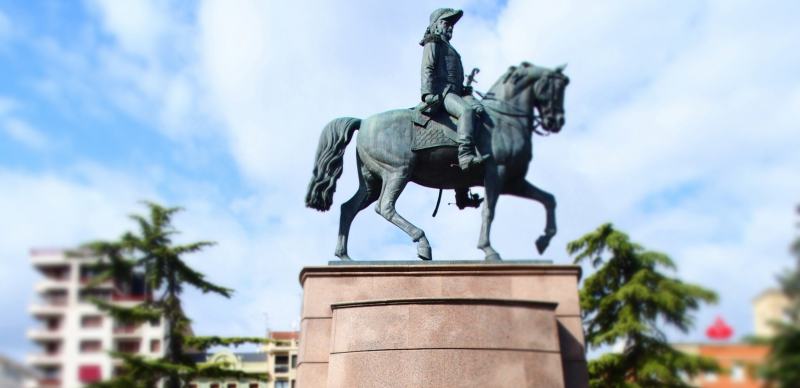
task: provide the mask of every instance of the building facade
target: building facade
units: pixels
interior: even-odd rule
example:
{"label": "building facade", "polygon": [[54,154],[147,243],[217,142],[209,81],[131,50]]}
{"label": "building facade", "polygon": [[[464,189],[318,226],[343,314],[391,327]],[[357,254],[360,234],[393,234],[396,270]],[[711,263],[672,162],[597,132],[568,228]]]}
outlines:
{"label": "building facade", "polygon": [[233,369],[249,373],[266,374],[270,376],[270,381],[260,381],[252,379],[228,379],[224,380],[210,379],[203,379],[195,381],[189,384],[189,388],[295,388],[298,344],[299,332],[291,331],[271,332],[266,337],[274,341],[264,346],[263,351],[255,353],[235,353],[228,351],[223,351],[211,354],[197,356],[197,362],[225,362]]}
{"label": "building facade", "polygon": [[[770,350],[768,345],[743,342],[730,342],[719,341],[706,343],[692,343],[672,344],[675,348],[689,354],[705,356],[716,360],[723,370],[719,373],[708,373],[697,377],[689,383],[704,388],[714,388],[731,387],[752,388],[764,386],[764,381],[758,377],[759,369],[766,361]],[[768,339],[776,334],[771,322],[786,320],[785,310],[789,305],[789,298],[778,289],[768,289],[757,296],[752,302],[754,320],[753,335],[761,339]]]}
{"label": "building facade", "polygon": [[111,350],[160,357],[164,354],[164,319],[133,326],[120,324],[99,310],[90,302],[90,298],[97,298],[130,307],[145,300],[143,279],[132,279],[129,284],[115,284],[111,281],[89,288],[88,284],[96,273],[92,266],[100,259],[86,255],[68,255],[64,250],[31,250],[31,263],[43,277],[35,286],[37,300],[30,305],[29,312],[39,324],[27,332],[27,337],[38,345],[38,351],[28,356],[27,363],[38,372],[37,378],[29,380],[25,386],[31,388],[49,388],[53,387],[78,388],[88,383],[110,378],[121,364],[107,353]]}
{"label": "building facade", "polygon": [[706,388],[721,388],[725,387],[754,388],[762,387],[764,383],[758,376],[758,367],[763,364],[769,352],[769,347],[765,345],[757,345],[741,343],[697,343],[693,344],[673,344],[675,348],[688,354],[704,356],[716,360],[722,369],[721,373],[707,373],[696,377],[690,383],[695,386]]}
{"label": "building facade", "polygon": [[757,296],[753,301],[754,329],[754,335],[757,337],[769,338],[775,335],[775,327],[770,323],[780,321],[786,321],[787,317],[785,312],[790,303],[789,298],[781,291],[777,289],[768,289]]}

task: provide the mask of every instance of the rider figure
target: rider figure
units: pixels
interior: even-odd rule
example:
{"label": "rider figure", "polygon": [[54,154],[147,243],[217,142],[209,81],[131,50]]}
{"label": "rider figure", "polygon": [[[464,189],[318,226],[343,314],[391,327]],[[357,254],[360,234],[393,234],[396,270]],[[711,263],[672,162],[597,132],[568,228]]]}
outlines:
{"label": "rider figure", "polygon": [[421,70],[421,98],[428,107],[437,108],[441,103],[448,113],[458,118],[458,163],[460,168],[465,171],[485,161],[488,156],[477,156],[475,150],[475,120],[485,111],[481,103],[472,96],[472,88],[463,86],[464,72],[459,53],[450,44],[454,24],[463,16],[463,11],[447,8],[441,8],[434,11],[430,17],[430,23],[420,44],[424,49]]}

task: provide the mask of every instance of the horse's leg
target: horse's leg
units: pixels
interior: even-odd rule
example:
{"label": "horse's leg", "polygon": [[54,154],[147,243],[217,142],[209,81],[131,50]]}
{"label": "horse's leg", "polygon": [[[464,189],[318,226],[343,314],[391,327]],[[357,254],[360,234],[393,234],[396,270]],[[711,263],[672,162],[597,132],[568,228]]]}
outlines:
{"label": "horse's leg", "polygon": [[348,239],[351,225],[355,217],[358,213],[376,200],[380,192],[380,187],[376,178],[370,172],[365,170],[362,163],[357,156],[359,184],[358,190],[353,197],[341,205],[339,232],[335,255],[342,260],[351,260],[347,252]]}
{"label": "horse's leg", "polygon": [[540,255],[545,251],[550,241],[557,231],[556,225],[555,214],[556,201],[554,196],[548,192],[542,190],[532,184],[524,179],[513,182],[509,182],[504,193],[526,198],[540,202],[544,207],[546,211],[546,223],[543,235],[539,236],[536,242],[537,249]]}
{"label": "horse's leg", "polygon": [[413,225],[397,213],[395,206],[396,201],[399,196],[408,182],[408,174],[404,172],[392,173],[384,177],[383,186],[378,203],[375,208],[377,212],[389,221],[397,226],[411,237],[414,242],[417,242],[418,256],[423,260],[432,260],[432,255],[431,248],[423,230]]}
{"label": "horse's leg", "polygon": [[490,261],[497,261],[501,260],[500,256],[492,247],[490,241],[490,232],[499,195],[503,187],[505,175],[505,167],[499,165],[487,164],[485,171],[485,199],[482,216],[482,223],[479,241],[478,248],[483,250],[485,254],[485,260]]}

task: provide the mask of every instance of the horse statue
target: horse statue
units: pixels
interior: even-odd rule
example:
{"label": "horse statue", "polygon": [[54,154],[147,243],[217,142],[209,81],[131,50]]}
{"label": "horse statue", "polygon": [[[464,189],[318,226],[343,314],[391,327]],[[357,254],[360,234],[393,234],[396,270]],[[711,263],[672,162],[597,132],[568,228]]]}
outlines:
{"label": "horse statue", "polygon": [[[485,110],[480,129],[476,131],[478,153],[490,156],[483,164],[465,172],[458,168],[455,142],[449,145],[414,150],[413,143],[422,130],[415,123],[415,109],[402,109],[383,112],[362,120],[354,118],[336,118],[325,126],[320,137],[313,174],[306,197],[306,206],[321,211],[330,210],[337,181],[342,173],[344,151],[356,130],[361,130],[357,140],[357,165],[359,184],[357,192],[341,206],[338,240],[335,255],[342,260],[350,260],[347,251],[348,238],[352,221],[359,212],[377,200],[375,211],[408,234],[417,245],[417,255],[423,260],[432,260],[431,247],[423,231],[396,212],[395,203],[409,181],[435,189],[449,189],[484,186],[485,194],[478,248],[484,251],[486,261],[502,260],[490,244],[490,231],[499,194],[508,194],[541,202],[546,211],[546,223],[543,234],[535,241],[538,252],[543,253],[556,231],[555,211],[556,201],[553,195],[533,185],[525,179],[532,156],[532,134],[558,133],[564,125],[564,93],[570,79],[562,73],[565,66],[549,69],[524,62],[519,66],[513,66],[495,83],[481,100]],[[438,122],[450,120],[439,117]]]}

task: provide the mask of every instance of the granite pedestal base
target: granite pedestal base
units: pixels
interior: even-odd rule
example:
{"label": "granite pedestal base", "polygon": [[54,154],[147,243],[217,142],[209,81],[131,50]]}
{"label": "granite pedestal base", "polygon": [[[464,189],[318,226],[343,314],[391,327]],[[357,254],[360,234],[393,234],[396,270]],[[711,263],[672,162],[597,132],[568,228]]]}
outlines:
{"label": "granite pedestal base", "polygon": [[587,387],[588,381],[577,293],[580,268],[524,262],[504,262],[493,264],[478,262],[405,262],[359,262],[350,264],[303,268],[299,278],[304,289],[297,382],[300,388],[332,387]]}

